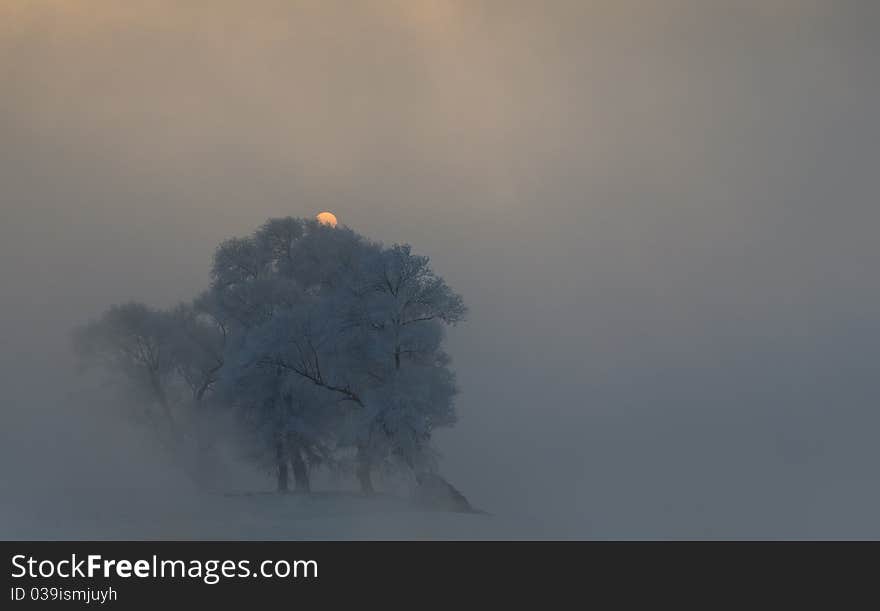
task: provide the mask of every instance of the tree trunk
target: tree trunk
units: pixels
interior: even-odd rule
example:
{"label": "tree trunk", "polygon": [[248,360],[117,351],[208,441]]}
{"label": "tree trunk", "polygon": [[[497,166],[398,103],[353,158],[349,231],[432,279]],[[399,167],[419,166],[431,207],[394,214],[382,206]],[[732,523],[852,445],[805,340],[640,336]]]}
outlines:
{"label": "tree trunk", "polygon": [[280,493],[284,493],[288,491],[288,471],[287,458],[284,449],[284,444],[279,440],[276,445],[276,456],[277,478],[277,491]]}
{"label": "tree trunk", "polygon": [[367,452],[363,447],[358,447],[357,468],[356,474],[359,481],[362,493],[366,495],[371,495],[375,493],[371,478],[371,463]]}
{"label": "tree trunk", "polygon": [[214,446],[207,430],[206,415],[200,403],[196,417],[196,453],[197,469],[196,473],[199,486],[207,490],[212,490],[216,488],[217,482],[217,466],[214,453]]}
{"label": "tree trunk", "polygon": [[295,484],[295,489],[300,492],[310,492],[310,479],[308,467],[302,456],[299,445],[295,438],[290,438],[288,445],[288,451],[293,472]]}
{"label": "tree trunk", "polygon": [[164,416],[172,432],[175,432],[175,424],[165,392],[160,381],[157,373],[151,370],[149,374],[150,377],[150,381],[155,397],[161,408]]}

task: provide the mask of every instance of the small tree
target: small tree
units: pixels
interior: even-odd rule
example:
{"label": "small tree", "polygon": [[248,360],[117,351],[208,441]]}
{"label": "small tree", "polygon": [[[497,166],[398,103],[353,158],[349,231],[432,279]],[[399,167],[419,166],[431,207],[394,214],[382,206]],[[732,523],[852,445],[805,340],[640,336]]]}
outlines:
{"label": "small tree", "polygon": [[171,319],[166,313],[149,307],[141,303],[131,302],[112,306],[102,314],[100,318],[77,329],[74,334],[74,346],[76,351],[86,362],[99,364],[128,384],[135,392],[159,407],[164,426],[170,430],[174,429],[175,421],[171,411],[169,396],[169,386],[176,367]]}
{"label": "small tree", "polygon": [[453,397],[457,393],[447,354],[442,351],[443,325],[453,325],[463,320],[466,313],[462,298],[448,287],[444,280],[433,272],[428,257],[412,254],[410,245],[394,245],[369,260],[362,297],[355,304],[352,317],[368,335],[365,344],[367,348],[361,358],[382,379],[371,392],[371,400],[379,406],[372,418],[362,427],[358,445],[358,474],[363,490],[372,491],[370,475],[373,464],[393,455],[401,459],[411,468],[420,469],[431,466],[428,442],[434,427],[451,425],[454,421]]}
{"label": "small tree", "polygon": [[278,365],[276,337],[289,335],[286,330],[305,309],[328,304],[327,297],[339,283],[340,277],[360,259],[357,253],[371,248],[364,240],[348,229],[335,230],[301,218],[270,219],[251,236],[227,240],[217,249],[212,270],[211,302],[232,322],[230,329],[235,339],[227,349],[227,365],[222,373],[227,398],[237,410],[273,461],[278,478],[278,490],[287,490],[288,462],[292,465],[298,489],[309,489],[308,469],[315,464],[329,462],[333,435],[328,432],[338,403],[319,386],[302,377],[290,377],[290,370]]}

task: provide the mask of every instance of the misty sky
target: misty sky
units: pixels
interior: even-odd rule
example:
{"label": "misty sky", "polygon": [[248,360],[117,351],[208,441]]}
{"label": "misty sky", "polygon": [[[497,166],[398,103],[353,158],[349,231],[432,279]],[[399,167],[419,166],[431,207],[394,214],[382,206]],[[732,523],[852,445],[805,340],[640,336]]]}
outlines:
{"label": "misty sky", "polygon": [[[479,506],[531,523],[530,536],[615,537],[880,537],[880,276],[880,117],[880,4],[870,0],[622,0],[371,0],[148,2],[4,0],[0,5],[0,382],[2,462],[10,481],[75,484],[78,458],[87,465],[131,451],[71,397],[81,383],[68,352],[70,329],[113,303],[135,298],[162,307],[193,296],[207,284],[211,253],[221,239],[250,232],[271,215],[311,216],[326,208],[367,237],[412,243],[468,301],[470,320],[449,335],[461,389],[458,427],[439,436],[443,472]],[[31,465],[11,458],[24,450],[35,457]]]}

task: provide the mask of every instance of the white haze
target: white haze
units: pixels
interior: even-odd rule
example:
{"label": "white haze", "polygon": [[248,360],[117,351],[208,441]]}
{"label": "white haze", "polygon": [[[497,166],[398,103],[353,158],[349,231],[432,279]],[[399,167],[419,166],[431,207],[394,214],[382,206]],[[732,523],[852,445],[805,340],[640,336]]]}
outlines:
{"label": "white haze", "polygon": [[[878,537],[880,429],[880,250],[878,4],[869,0],[482,1],[48,2],[5,1],[0,7],[0,396],[2,406],[0,535],[33,537],[43,523],[49,537],[106,536],[188,536],[192,512],[239,517],[241,528],[227,536],[304,536],[721,537]],[[221,238],[248,233],[270,216],[310,216],[325,208],[370,238],[411,242],[470,304],[469,322],[452,332],[450,346],[462,390],[457,428],[439,434],[445,476],[497,519],[432,527],[431,519],[398,531],[370,520],[303,532],[282,525],[249,529],[249,510],[200,496],[113,406],[92,401],[88,383],[76,374],[68,349],[70,329],[112,303],[135,298],[161,307],[192,296],[206,284],[211,253]]]}

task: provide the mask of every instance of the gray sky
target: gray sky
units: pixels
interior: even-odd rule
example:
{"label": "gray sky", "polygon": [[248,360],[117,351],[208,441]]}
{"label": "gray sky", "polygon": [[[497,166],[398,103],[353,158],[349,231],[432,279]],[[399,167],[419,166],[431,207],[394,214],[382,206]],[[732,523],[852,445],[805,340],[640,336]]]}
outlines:
{"label": "gray sky", "polygon": [[498,513],[514,513],[556,536],[880,537],[879,445],[880,263],[878,4],[869,0],[461,1],[450,0],[138,2],[9,1],[0,5],[0,382],[7,449],[35,431],[67,431],[66,457],[97,446],[112,457],[88,415],[62,398],[77,384],[66,353],[69,328],[111,303],[134,298],[162,306],[190,297],[206,284],[211,253],[221,238],[248,233],[268,217],[334,211],[342,222],[378,240],[411,242],[467,298],[470,320],[450,337],[462,389],[459,426],[440,436],[445,472],[475,503]]}

